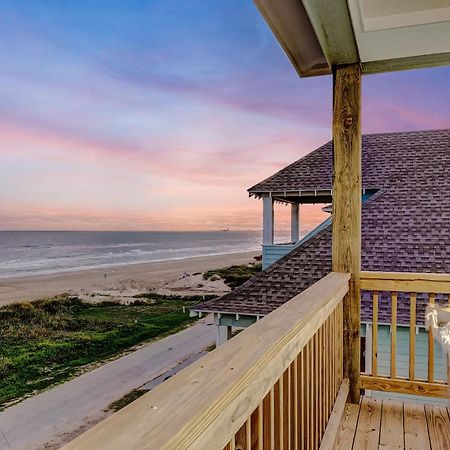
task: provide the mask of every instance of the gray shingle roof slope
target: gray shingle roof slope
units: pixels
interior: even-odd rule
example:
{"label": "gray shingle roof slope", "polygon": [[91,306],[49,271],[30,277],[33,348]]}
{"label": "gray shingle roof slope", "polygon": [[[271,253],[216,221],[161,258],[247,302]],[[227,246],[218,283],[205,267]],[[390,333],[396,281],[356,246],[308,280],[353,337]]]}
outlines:
{"label": "gray shingle roof slope", "polygon": [[331,189],[332,183],[332,163],[331,142],[327,143],[302,158],[291,164],[259,183],[248,189],[249,193],[282,192],[287,191],[310,190]]}
{"label": "gray shingle roof slope", "polygon": [[[450,273],[450,129],[444,130],[364,135],[363,140],[363,188],[375,187],[380,190],[363,206],[362,217],[362,269],[374,271]],[[217,299],[206,302],[193,309],[207,311],[256,314],[267,314],[323,277],[331,270],[331,227],[327,227],[311,239],[235,290]],[[330,142],[315,151],[272,176],[258,185],[258,189],[297,190],[305,186],[319,188],[331,188],[332,147]],[[408,302],[399,302],[399,323],[406,323],[409,312]],[[389,321],[389,307],[381,298],[380,309],[380,321]],[[362,306],[362,320],[370,320],[371,312],[370,302],[365,299]],[[423,321],[423,298],[418,317]]]}

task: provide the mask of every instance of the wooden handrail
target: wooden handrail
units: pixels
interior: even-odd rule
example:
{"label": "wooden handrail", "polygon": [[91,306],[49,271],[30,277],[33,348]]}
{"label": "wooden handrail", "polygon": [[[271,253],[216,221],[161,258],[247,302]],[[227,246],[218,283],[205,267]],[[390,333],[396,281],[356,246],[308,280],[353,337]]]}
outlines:
{"label": "wooden handrail", "polygon": [[438,294],[446,294],[450,293],[450,274],[423,273],[393,272],[373,272],[363,271],[360,276],[361,284],[361,289],[366,290],[401,292],[431,293]]}
{"label": "wooden handrail", "polygon": [[[360,279],[361,290],[371,291],[372,313],[372,372],[361,375],[361,387],[367,389],[437,397],[448,397],[449,393],[448,381],[436,380],[434,372],[435,360],[435,348],[432,328],[428,330],[427,344],[428,348],[427,377],[418,378],[416,372],[416,336],[417,316],[417,302],[418,294],[428,299],[428,304],[435,304],[436,294],[445,299],[450,293],[450,274],[420,273],[374,272],[362,272]],[[382,292],[390,302],[391,326],[390,351],[386,351],[385,358],[390,352],[390,374],[380,375],[377,371],[377,362],[383,350],[378,346],[378,336],[379,296]],[[399,305],[406,302],[409,309],[409,343],[407,377],[398,377],[397,354],[397,309]]]}
{"label": "wooden handrail", "polygon": [[[308,439],[314,448],[318,446],[342,380],[342,299],[348,292],[350,275],[331,273],[321,280],[228,342],[68,444],[65,449],[185,449],[190,448],[210,450],[235,446],[238,437],[250,442],[249,432],[255,429],[260,449],[267,429],[262,425],[267,421],[272,424],[269,439],[278,438],[274,430],[274,413],[279,411],[272,403],[277,400],[284,415],[278,416],[278,426],[285,429],[282,438],[296,440]],[[321,422],[306,421],[311,433],[305,431],[303,436],[294,420],[300,402],[315,402],[316,416],[322,418]],[[320,373],[314,374],[309,364],[313,354],[320,367]],[[272,408],[263,406],[272,404]]]}

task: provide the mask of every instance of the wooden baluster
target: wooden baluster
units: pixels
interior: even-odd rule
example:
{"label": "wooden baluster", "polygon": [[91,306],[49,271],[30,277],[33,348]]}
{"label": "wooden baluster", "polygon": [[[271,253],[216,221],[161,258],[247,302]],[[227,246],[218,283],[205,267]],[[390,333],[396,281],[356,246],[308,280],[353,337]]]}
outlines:
{"label": "wooden baluster", "polygon": [[[428,382],[433,382],[434,380],[434,343],[433,328],[429,326],[428,335]],[[435,303],[435,294],[431,293],[429,295],[429,305],[434,305]]]}
{"label": "wooden baluster", "polygon": [[373,305],[373,314],[372,337],[372,376],[377,376],[377,363],[378,341],[378,299],[379,295],[378,291],[373,291],[372,303]]}
{"label": "wooden baluster", "polygon": [[391,379],[396,378],[396,350],[397,328],[397,292],[392,292],[391,295],[391,348],[390,369],[390,373]]}
{"label": "wooden baluster", "polygon": [[323,355],[323,349],[322,345],[323,339],[323,326],[319,328],[318,333],[318,343],[317,341],[318,349],[318,370],[317,374],[318,384],[318,393],[317,398],[318,406],[317,410],[318,418],[318,424],[317,437],[318,441],[320,440],[322,433],[323,409],[324,398],[323,397],[323,367],[322,363]]}
{"label": "wooden baluster", "polygon": [[275,394],[274,387],[272,387],[270,391],[270,449],[274,449],[275,447]]}
{"label": "wooden baluster", "polygon": [[252,450],[257,449],[258,442],[257,437],[257,429],[258,423],[257,425],[258,417],[258,409],[256,409],[252,414],[250,418],[251,424],[251,426],[250,431],[251,431],[250,438],[250,447]]}
{"label": "wooden baluster", "polygon": [[271,389],[264,399],[263,402],[263,450],[272,450],[272,433],[273,435],[272,426],[272,409],[273,405],[272,404],[273,390]]}
{"label": "wooden baluster", "polygon": [[224,450],[235,450],[235,438],[233,437],[227,445],[226,445]]}
{"label": "wooden baluster", "polygon": [[416,293],[410,293],[410,324],[409,347],[409,380],[413,381],[415,378],[415,337],[416,331],[415,333],[416,321]]}
{"label": "wooden baluster", "polygon": [[296,406],[297,413],[296,420],[296,432],[297,436],[296,439],[297,445],[297,449],[303,449],[302,435],[303,425],[303,418],[304,414],[303,409],[303,351],[297,356],[297,366],[296,383],[297,387]]}
{"label": "wooden baluster", "polygon": [[326,425],[328,417],[328,375],[329,371],[328,360],[329,345],[327,345],[327,340],[328,320],[324,323],[323,336],[323,356],[322,360],[323,370],[323,410],[322,435],[323,435]]}
{"label": "wooden baluster", "polygon": [[263,413],[262,409],[262,405],[260,404],[255,411],[251,414],[251,450],[263,450],[262,427]]}
{"label": "wooden baluster", "polygon": [[290,422],[290,397],[289,393],[290,389],[290,373],[288,368],[284,373],[282,378],[283,380],[282,398],[283,410],[283,450],[290,450],[290,428],[289,430]]}
{"label": "wooden baluster", "polygon": [[319,410],[320,406],[319,401],[319,391],[320,389],[318,372],[319,374],[319,335],[318,330],[314,336],[314,370],[313,378],[314,380],[314,394],[313,398],[314,406],[313,410],[314,418],[314,447],[317,448],[319,432]]}
{"label": "wooden baluster", "polygon": [[314,435],[314,405],[313,401],[314,395],[314,378],[313,369],[314,365],[313,354],[313,344],[314,336],[310,342],[308,356],[308,379],[309,377],[308,383],[309,387],[307,395],[308,399],[308,426],[308,449],[314,450],[314,443],[313,439]]}
{"label": "wooden baluster", "polygon": [[324,382],[324,414],[323,429],[322,436],[325,429],[328,417],[329,412],[328,411],[328,388],[329,382],[328,384],[329,365],[328,356],[330,344],[329,346],[328,341],[328,330],[329,322],[328,318],[324,325],[324,337],[323,344],[324,354],[323,358]]}
{"label": "wooden baluster", "polygon": [[[340,365],[342,365],[342,362],[340,358],[340,342],[339,345],[334,346],[333,351],[334,349],[334,357],[335,361],[334,366],[334,375],[333,394],[332,399],[333,397],[333,403],[336,396],[337,388],[339,383]],[[334,323],[334,337],[335,342],[339,342],[340,336],[340,327],[341,325],[340,320],[341,316],[340,311],[340,306],[336,312]]]}
{"label": "wooden baluster", "polygon": [[262,402],[258,407],[258,426],[257,430],[258,436],[258,444],[257,449],[259,450],[263,450],[263,421],[264,417],[263,404]]}
{"label": "wooden baluster", "polygon": [[308,427],[309,405],[308,401],[309,381],[309,367],[308,344],[306,344],[302,352],[302,382],[302,393],[301,397],[302,409],[302,434],[301,438],[302,444],[302,450],[309,450],[308,433]]}
{"label": "wooden baluster", "polygon": [[339,311],[338,334],[338,343],[339,341],[338,350],[339,357],[338,370],[338,381],[336,386],[335,399],[340,388],[341,383],[343,379],[344,368],[343,363],[343,353],[344,335],[343,337],[344,331],[344,316],[343,301],[339,305]]}
{"label": "wooden baluster", "polygon": [[337,312],[335,308],[331,316],[330,325],[330,371],[329,394],[329,403],[332,409],[333,401],[333,391],[335,372],[335,365],[336,361],[335,350],[337,344],[334,338],[334,326]]}
{"label": "wooden baluster", "polygon": [[324,343],[323,341],[324,349],[324,357],[323,361],[324,371],[324,428],[327,422],[329,412],[328,411],[329,401],[328,388],[329,384],[328,380],[329,376],[329,369],[330,369],[328,356],[329,352],[330,344],[328,341],[328,337],[329,319],[326,319],[324,326]]}
{"label": "wooden baluster", "polygon": [[292,449],[297,450],[298,448],[298,434],[297,430],[298,426],[298,358],[295,358],[293,362],[290,366],[290,440]]}
{"label": "wooden baluster", "polygon": [[278,450],[282,448],[282,443],[281,439],[282,431],[282,418],[281,397],[282,399],[281,390],[281,383],[282,383],[281,379],[275,384],[274,391],[274,409],[275,413],[274,420],[274,437],[275,435],[274,449]]}
{"label": "wooden baluster", "polygon": [[251,422],[249,418],[236,434],[235,437],[235,450],[251,450]]}
{"label": "wooden baluster", "polygon": [[331,409],[334,402],[333,401],[333,391],[334,381],[335,365],[336,361],[335,360],[336,356],[334,355],[336,344],[334,337],[334,324],[335,320],[336,308],[330,316],[329,335],[329,342],[330,340],[329,349],[329,404]]}
{"label": "wooden baluster", "polygon": [[326,320],[326,338],[325,342],[326,356],[325,366],[326,370],[326,413],[327,421],[328,423],[328,418],[330,414],[331,408],[331,399],[330,395],[331,389],[331,376],[332,372],[331,353],[331,349],[334,344],[331,340],[331,327],[332,315]]}
{"label": "wooden baluster", "polygon": [[279,417],[279,449],[285,450],[284,443],[285,423],[285,407],[284,398],[285,400],[284,393],[284,373],[279,380]]}

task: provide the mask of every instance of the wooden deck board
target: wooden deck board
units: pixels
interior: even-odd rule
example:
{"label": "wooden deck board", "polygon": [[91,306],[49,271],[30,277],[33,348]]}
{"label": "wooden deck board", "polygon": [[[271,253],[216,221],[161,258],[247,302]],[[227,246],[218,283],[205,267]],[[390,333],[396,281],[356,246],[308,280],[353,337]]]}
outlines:
{"label": "wooden deck board", "polygon": [[405,444],[405,450],[430,450],[430,446],[427,423],[425,413],[424,405],[406,402],[404,405],[404,422]]}
{"label": "wooden deck board", "polygon": [[368,450],[372,449],[383,450],[387,449],[424,450],[450,450],[450,407],[438,405],[424,404],[363,397],[360,405],[347,404],[341,423],[334,448],[344,450]]}
{"label": "wooden deck board", "polygon": [[450,421],[448,413],[445,407],[441,406],[434,406],[426,405],[425,410],[429,433],[431,448],[433,450],[450,449]]}
{"label": "wooden deck board", "polygon": [[336,441],[336,448],[339,450],[347,450],[352,448],[354,437],[356,430],[358,420],[359,412],[359,405],[351,404],[347,404],[341,422],[337,440]]}
{"label": "wooden deck board", "polygon": [[381,421],[381,407],[382,403],[381,400],[367,397],[364,397],[361,402],[359,418],[354,441],[354,448],[368,450],[378,450]]}
{"label": "wooden deck board", "polygon": [[379,443],[379,449],[391,449],[404,450],[404,437],[403,414],[403,402],[391,400],[383,400],[382,407],[381,429]]}

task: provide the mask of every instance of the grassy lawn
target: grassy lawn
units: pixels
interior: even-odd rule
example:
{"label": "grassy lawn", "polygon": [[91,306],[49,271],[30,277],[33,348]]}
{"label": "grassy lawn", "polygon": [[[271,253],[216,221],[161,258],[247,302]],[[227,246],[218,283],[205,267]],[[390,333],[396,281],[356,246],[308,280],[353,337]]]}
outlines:
{"label": "grassy lawn", "polygon": [[117,354],[137,344],[177,331],[194,321],[183,308],[200,302],[202,297],[158,296],[149,294],[131,305],[121,305],[113,303],[85,304],[78,299],[65,296],[53,299],[13,304],[0,308],[0,409],[9,403],[26,395],[44,389],[68,379],[80,373],[83,366],[101,361]]}

